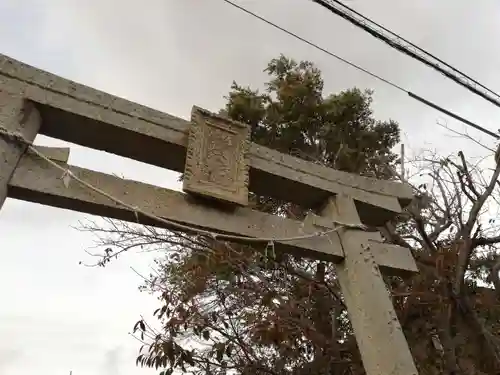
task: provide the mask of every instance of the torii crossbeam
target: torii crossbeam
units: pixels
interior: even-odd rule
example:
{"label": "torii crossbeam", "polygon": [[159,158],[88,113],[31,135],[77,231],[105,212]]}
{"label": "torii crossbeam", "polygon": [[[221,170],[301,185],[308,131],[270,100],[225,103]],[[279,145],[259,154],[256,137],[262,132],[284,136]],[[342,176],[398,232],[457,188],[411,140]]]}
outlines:
{"label": "torii crossbeam", "polygon": [[[252,238],[277,238],[276,245],[280,250],[336,263],[338,277],[366,371],[370,375],[416,375],[417,371],[380,271],[404,276],[418,271],[416,265],[408,249],[384,243],[379,234],[362,230],[361,225],[380,226],[399,213],[413,199],[411,186],[393,182],[376,180],[342,172],[298,159],[249,142],[248,128],[244,125],[212,114],[200,108],[194,107],[191,121],[183,120],[73,82],[23,64],[0,54],[0,210],[7,197],[113,218],[136,222],[137,207],[151,215],[140,218],[142,224],[170,227],[176,223],[216,233]],[[68,165],[69,149],[30,147],[38,133],[176,171],[185,173],[183,193],[86,169]],[[303,222],[259,212],[248,207],[248,192],[293,202],[314,210]],[[79,179],[118,199],[112,200],[79,184]],[[62,178],[61,169],[68,171],[77,179],[69,182]],[[18,143],[20,135],[26,144]]]}

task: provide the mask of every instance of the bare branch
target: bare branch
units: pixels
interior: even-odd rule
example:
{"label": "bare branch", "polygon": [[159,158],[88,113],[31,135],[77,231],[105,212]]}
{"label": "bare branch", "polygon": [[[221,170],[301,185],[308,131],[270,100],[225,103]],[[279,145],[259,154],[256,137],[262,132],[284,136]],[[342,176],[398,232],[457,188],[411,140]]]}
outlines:
{"label": "bare branch", "polygon": [[472,177],[469,171],[466,160],[465,159],[463,151],[459,151],[458,154],[461,160],[462,164],[463,171],[466,179],[468,183],[468,187],[471,192],[478,198],[481,196],[475,187],[473,180],[472,182]]}
{"label": "bare branch", "polygon": [[460,132],[450,128],[446,123],[446,121],[443,123],[439,121],[436,121],[436,124],[453,133],[460,137],[466,138],[467,139],[475,143],[481,147],[489,151],[494,152],[495,152],[495,150],[485,145],[481,142],[464,132]]}
{"label": "bare branch", "polygon": [[500,243],[500,235],[496,236],[487,238],[483,237],[476,238],[474,239],[472,244],[474,247],[483,246],[496,245],[494,244]]}
{"label": "bare branch", "polygon": [[478,216],[484,204],[492,193],[500,174],[500,165],[498,155],[499,148],[495,157],[495,169],[485,190],[474,203],[469,213],[469,216],[466,223],[463,227],[459,234],[462,241],[462,245],[459,251],[459,255],[454,288],[456,294],[462,293],[464,281],[464,276],[470,261],[470,257],[474,248],[471,237],[471,233],[474,226],[477,222]]}

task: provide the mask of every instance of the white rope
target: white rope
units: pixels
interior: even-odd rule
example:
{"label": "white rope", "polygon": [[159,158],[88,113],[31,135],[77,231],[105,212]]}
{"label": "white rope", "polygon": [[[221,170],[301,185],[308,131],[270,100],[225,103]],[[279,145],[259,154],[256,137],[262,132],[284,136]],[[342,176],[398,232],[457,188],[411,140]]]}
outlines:
{"label": "white rope", "polygon": [[138,207],[130,205],[119,199],[83,180],[74,174],[69,168],[65,168],[52,160],[39,151],[18,132],[12,132],[0,125],[0,133],[7,137],[27,146],[30,151],[56,168],[63,172],[62,176],[65,186],[68,187],[69,182],[68,178],[73,179],[81,185],[90,190],[109,199],[117,204],[134,212],[137,220],[139,214],[164,224],[177,230],[196,233],[200,235],[205,235],[215,239],[230,241],[259,242],[265,242],[273,244],[274,249],[274,242],[288,242],[300,240],[311,239],[317,237],[325,236],[344,228],[366,229],[365,225],[337,223],[340,226],[324,231],[316,232],[311,234],[281,238],[251,237],[223,234],[197,228],[166,219],[150,213]]}

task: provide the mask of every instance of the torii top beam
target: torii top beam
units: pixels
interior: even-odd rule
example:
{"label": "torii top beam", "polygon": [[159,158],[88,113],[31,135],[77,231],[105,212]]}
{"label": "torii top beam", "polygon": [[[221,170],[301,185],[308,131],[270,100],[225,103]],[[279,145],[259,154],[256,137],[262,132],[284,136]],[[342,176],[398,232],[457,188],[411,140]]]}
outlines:
{"label": "torii top beam", "polygon": [[[0,55],[0,88],[9,94],[22,96],[34,102],[42,118],[41,134],[180,172],[184,172],[190,122],[73,82],[27,65],[4,55]],[[412,190],[409,185],[388,181],[383,181],[354,175],[318,165],[251,143],[249,147],[249,191],[296,203],[311,208],[317,207],[331,195],[346,194],[355,199],[362,222],[371,225],[381,225],[401,211],[401,206],[405,206],[412,200]]]}

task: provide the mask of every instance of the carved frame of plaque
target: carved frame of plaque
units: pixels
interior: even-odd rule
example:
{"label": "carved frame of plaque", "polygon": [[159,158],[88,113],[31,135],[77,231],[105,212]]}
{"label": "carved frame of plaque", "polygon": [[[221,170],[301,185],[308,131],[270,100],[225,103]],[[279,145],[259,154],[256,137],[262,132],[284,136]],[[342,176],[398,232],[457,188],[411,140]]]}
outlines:
{"label": "carved frame of plaque", "polygon": [[188,193],[216,199],[223,202],[245,206],[248,205],[248,152],[250,144],[250,130],[247,125],[212,113],[199,107],[194,106],[192,110],[191,125],[189,136],[183,184],[183,190]]}

